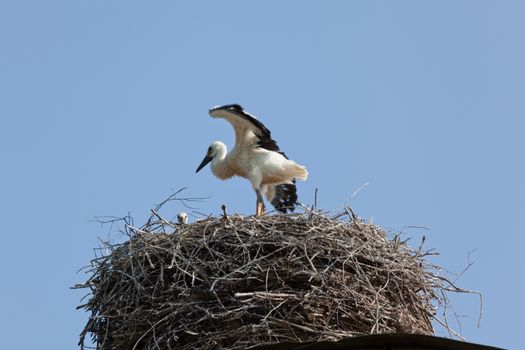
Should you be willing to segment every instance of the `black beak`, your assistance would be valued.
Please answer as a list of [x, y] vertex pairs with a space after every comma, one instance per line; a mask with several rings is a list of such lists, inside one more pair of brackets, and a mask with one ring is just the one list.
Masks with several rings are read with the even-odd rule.
[[198, 172], [210, 162], [213, 158], [212, 156], [206, 155], [201, 163], [198, 167], [196, 171], [196, 173]]

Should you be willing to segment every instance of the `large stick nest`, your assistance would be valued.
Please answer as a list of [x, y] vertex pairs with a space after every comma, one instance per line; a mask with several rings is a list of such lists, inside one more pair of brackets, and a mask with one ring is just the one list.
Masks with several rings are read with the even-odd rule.
[[121, 245], [107, 245], [108, 253], [92, 261], [89, 280], [78, 288], [90, 288], [90, 300], [80, 307], [90, 311], [91, 316], [81, 336], [80, 345], [84, 346], [84, 339], [89, 332], [98, 349], [207, 349], [211, 348], [242, 349], [263, 344], [291, 341], [337, 340], [354, 335], [397, 332], [433, 334], [432, 320], [446, 280], [439, 277], [421, 249], [414, 250], [398, 239], [388, 239], [384, 231], [372, 224], [367, 224], [348, 215], [349, 221], [312, 213], [297, 215], [279, 215], [260, 217], [246, 217], [234, 216], [206, 219], [187, 225], [177, 225], [156, 216], [140, 229], [127, 225], [130, 239]]

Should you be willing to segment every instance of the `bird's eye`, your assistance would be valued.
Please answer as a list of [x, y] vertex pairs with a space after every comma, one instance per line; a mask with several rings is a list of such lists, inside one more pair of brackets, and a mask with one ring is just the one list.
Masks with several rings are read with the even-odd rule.
[[207, 153], [211, 153], [212, 149], [212, 147], [210, 146], [207, 151]]

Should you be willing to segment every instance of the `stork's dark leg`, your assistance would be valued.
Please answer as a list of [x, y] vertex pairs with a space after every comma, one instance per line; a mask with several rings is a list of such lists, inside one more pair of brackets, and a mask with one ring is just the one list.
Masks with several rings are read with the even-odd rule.
[[265, 214], [265, 208], [263, 198], [259, 190], [256, 189], [257, 200], [256, 205], [256, 216], [261, 216]]

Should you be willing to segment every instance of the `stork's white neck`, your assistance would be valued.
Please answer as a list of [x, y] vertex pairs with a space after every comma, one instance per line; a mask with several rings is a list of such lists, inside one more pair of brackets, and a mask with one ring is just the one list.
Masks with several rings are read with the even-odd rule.
[[211, 162], [211, 168], [214, 175], [219, 178], [223, 180], [233, 177], [235, 174], [233, 170], [230, 166], [228, 157], [227, 156], [227, 148], [225, 144], [219, 141], [213, 142], [214, 148], [214, 153], [213, 158]]

